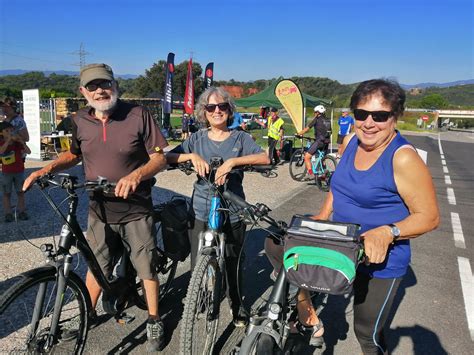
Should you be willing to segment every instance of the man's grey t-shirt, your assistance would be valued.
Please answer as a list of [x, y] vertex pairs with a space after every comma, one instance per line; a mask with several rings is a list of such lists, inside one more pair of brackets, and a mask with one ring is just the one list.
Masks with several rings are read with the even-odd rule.
[[[211, 157], [220, 157], [225, 161], [231, 158], [244, 156], [263, 152], [262, 148], [256, 144], [252, 137], [248, 133], [241, 131], [232, 131], [229, 137], [222, 142], [210, 140], [208, 136], [208, 130], [200, 130], [192, 135], [179, 146], [172, 151], [178, 153], [196, 153], [209, 163]], [[193, 208], [196, 219], [203, 221], [207, 221], [213, 193], [204, 179], [199, 179], [194, 183], [193, 202]], [[240, 170], [229, 174], [227, 189], [245, 199], [245, 197], [242, 185], [243, 174]], [[237, 216], [231, 214], [231, 221], [234, 222], [238, 220]]]

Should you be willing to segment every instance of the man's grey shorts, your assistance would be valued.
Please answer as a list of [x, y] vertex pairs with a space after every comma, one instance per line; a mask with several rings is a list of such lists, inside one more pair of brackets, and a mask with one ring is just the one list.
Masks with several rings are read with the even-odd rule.
[[130, 259], [136, 271], [139, 278], [147, 280], [155, 279], [156, 275], [157, 255], [154, 237], [156, 232], [152, 217], [148, 216], [141, 219], [125, 223], [117, 224], [106, 224], [95, 218], [88, 217], [88, 221], [87, 240], [100, 266], [106, 277], [108, 277], [112, 274], [115, 260], [122, 255], [123, 245], [125, 245], [130, 252]]
[[22, 172], [20, 173], [0, 173], [0, 182], [1, 188], [3, 193], [8, 193], [9, 195], [12, 191], [12, 186], [14, 186], [15, 191], [18, 192], [22, 192], [22, 189], [24, 181], [24, 173]]

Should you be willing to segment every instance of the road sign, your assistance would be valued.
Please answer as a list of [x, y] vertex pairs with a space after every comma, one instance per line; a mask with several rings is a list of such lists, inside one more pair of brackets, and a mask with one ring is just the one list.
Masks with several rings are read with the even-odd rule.
[[427, 121], [429, 120], [429, 116], [425, 115], [421, 116], [421, 119], [426, 122]]

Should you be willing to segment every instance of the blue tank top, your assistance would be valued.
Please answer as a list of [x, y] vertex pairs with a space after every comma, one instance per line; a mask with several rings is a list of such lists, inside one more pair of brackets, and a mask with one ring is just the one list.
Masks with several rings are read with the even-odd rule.
[[[368, 170], [362, 171], [355, 168], [354, 161], [359, 142], [356, 136], [352, 138], [344, 152], [331, 181], [331, 189], [333, 196], [333, 220], [338, 222], [357, 223], [361, 225], [361, 233], [380, 226], [401, 221], [409, 215], [408, 209], [399, 195], [394, 179], [393, 164], [393, 157], [398, 148], [410, 143], [397, 132], [396, 136], [378, 159]], [[366, 266], [361, 264], [358, 271], [368, 273], [377, 278], [388, 278], [401, 277], [406, 273], [411, 257], [410, 244], [408, 240], [400, 240], [388, 249], [387, 257], [383, 263]]]

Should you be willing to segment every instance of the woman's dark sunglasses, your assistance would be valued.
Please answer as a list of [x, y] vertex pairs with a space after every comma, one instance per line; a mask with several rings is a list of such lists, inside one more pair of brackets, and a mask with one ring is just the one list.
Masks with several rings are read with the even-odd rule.
[[96, 83], [90, 83], [86, 85], [85, 86], [86, 89], [91, 92], [96, 91], [99, 87], [104, 90], [106, 89], [110, 89], [112, 86], [112, 81], [108, 80], [107, 80]]
[[205, 110], [210, 113], [214, 112], [217, 106], [219, 109], [221, 111], [228, 111], [230, 107], [229, 103], [225, 102], [224, 103], [214, 104], [208, 104], [204, 106]]
[[354, 109], [354, 116], [356, 120], [361, 121], [365, 121], [369, 115], [371, 115], [374, 122], [386, 122], [393, 114], [392, 112], [386, 111], [368, 111], [361, 109]]

